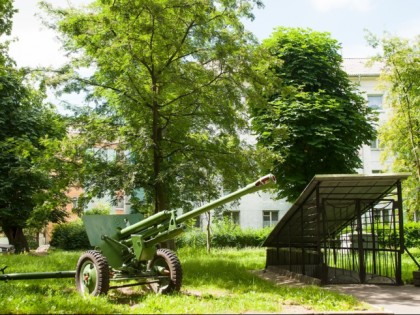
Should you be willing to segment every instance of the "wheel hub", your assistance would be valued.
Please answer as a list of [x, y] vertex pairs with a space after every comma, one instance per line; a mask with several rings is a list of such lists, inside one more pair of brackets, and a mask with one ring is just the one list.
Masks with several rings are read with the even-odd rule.
[[86, 292], [87, 293], [92, 293], [95, 288], [96, 282], [96, 278], [97, 272], [96, 274], [96, 269], [93, 264], [89, 263], [88, 262], [83, 269], [82, 276], [83, 274], [83, 285]]

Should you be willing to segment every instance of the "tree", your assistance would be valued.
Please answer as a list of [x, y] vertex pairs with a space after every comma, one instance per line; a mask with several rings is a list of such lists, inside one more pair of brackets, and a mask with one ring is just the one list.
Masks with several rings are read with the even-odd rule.
[[59, 221], [63, 219], [65, 214], [61, 209], [64, 204], [64, 192], [56, 187], [55, 175], [47, 167], [46, 155], [48, 143], [65, 135], [65, 129], [60, 119], [54, 111], [42, 103], [43, 96], [36, 91], [26, 86], [21, 73], [8, 68], [7, 72], [1, 70], [0, 81], [0, 191], [0, 223], [3, 231], [18, 252], [23, 249], [29, 250], [22, 230], [28, 225], [28, 219], [32, 222], [31, 226], [40, 228], [50, 221]]
[[381, 47], [381, 52], [372, 60], [383, 62], [384, 66], [381, 75], [382, 82], [387, 88], [387, 93], [384, 105], [391, 109], [390, 116], [379, 130], [379, 140], [383, 149], [383, 160], [389, 159], [393, 160], [391, 168], [397, 172], [411, 172], [411, 175], [404, 184], [403, 188], [405, 207], [412, 218], [420, 210], [420, 92], [420, 35], [412, 41], [394, 36], [385, 35], [381, 40], [370, 33], [368, 40], [373, 47]]
[[[240, 140], [239, 131], [247, 126], [242, 98], [246, 95], [248, 87], [243, 83], [251, 76], [253, 37], [245, 31], [240, 19], [251, 17], [252, 1], [168, 0], [157, 1], [145, 0], [122, 0], [110, 1], [102, 0], [80, 9], [57, 10], [44, 3], [46, 10], [56, 19], [50, 24], [60, 32], [66, 50], [73, 59], [69, 65], [60, 70], [52, 82], [61, 86], [64, 92], [84, 90], [91, 106], [79, 110], [73, 124], [77, 133], [67, 145], [77, 169], [76, 180], [91, 196], [105, 194], [115, 195], [115, 191], [123, 190], [127, 194], [133, 194], [142, 187], [148, 204], [153, 204], [153, 211], [158, 212], [165, 209], [191, 208], [192, 201], [205, 200], [220, 193], [219, 184], [231, 189], [244, 182], [255, 167], [255, 163], [248, 155], [249, 149]], [[108, 148], [117, 153], [108, 159], [103, 156]], [[84, 67], [90, 67], [89, 71], [79, 71]]]
[[[60, 208], [64, 201], [64, 193], [55, 184], [57, 175], [47, 168], [47, 162], [48, 144], [65, 135], [65, 130], [63, 122], [51, 108], [43, 103], [45, 94], [30, 87], [26, 79], [28, 72], [14, 68], [14, 63], [7, 54], [8, 42], [1, 45], [0, 84], [0, 226], [11, 244], [15, 245], [16, 251], [29, 250], [23, 230], [28, 224], [38, 229], [49, 221], [61, 221], [66, 214]], [[12, 16], [14, 11], [10, 1], [4, 1], [0, 6], [0, 33], [5, 34], [10, 34]]]
[[270, 62], [264, 61], [258, 65], [260, 71], [265, 72], [271, 79], [271, 84], [259, 88], [264, 99], [264, 103], [251, 104], [253, 127], [258, 137], [258, 144], [276, 155], [270, 169], [276, 175], [279, 188], [279, 197], [284, 197], [293, 202], [315, 174], [354, 173], [361, 163], [358, 152], [363, 143], [368, 144], [375, 134], [373, 113], [367, 108], [364, 100], [341, 67], [342, 58], [339, 52], [340, 46], [328, 33], [317, 32], [307, 29], [280, 27], [262, 44], [261, 49], [270, 55]]
[[[5, 0], [0, 2], [0, 36], [6, 35], [10, 35], [11, 33], [13, 23], [12, 22], [13, 14], [17, 11], [13, 8], [13, 4], [12, 0]], [[8, 48], [9, 42], [8, 41], [4, 42], [0, 42], [0, 65], [3, 66], [10, 65], [12, 61], [11, 60], [8, 55]]]

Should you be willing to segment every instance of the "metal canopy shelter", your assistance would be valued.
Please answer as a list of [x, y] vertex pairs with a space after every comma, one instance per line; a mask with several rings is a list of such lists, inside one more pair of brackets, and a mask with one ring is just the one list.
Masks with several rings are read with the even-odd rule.
[[404, 250], [402, 201], [401, 194], [401, 182], [410, 175], [402, 172], [401, 174], [341, 175], [316, 175], [270, 234], [263, 244], [267, 249], [267, 267], [273, 266], [320, 279], [322, 284], [333, 283], [383, 283], [402, 284], [401, 275], [401, 255]]

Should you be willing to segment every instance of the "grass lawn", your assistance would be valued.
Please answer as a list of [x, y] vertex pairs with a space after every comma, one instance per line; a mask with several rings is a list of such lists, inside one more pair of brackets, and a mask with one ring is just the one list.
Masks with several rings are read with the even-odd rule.
[[[265, 250], [258, 248], [236, 250], [232, 249], [215, 250], [209, 255], [203, 250], [181, 248], [178, 253], [183, 266], [184, 276], [181, 292], [170, 295], [158, 295], [145, 291], [140, 286], [128, 289], [110, 290], [107, 296], [83, 298], [77, 293], [73, 279], [18, 280], [0, 283], [0, 313], [90, 313], [94, 314], [113, 313], [180, 313], [184, 314], [223, 313], [258, 313], [280, 312], [290, 305], [301, 305], [317, 311], [347, 311], [365, 309], [366, 305], [358, 302], [352, 297], [339, 294], [314, 286], [297, 287], [279, 286], [259, 278], [247, 270], [264, 269], [265, 257]], [[81, 252], [72, 252], [52, 251], [47, 256], [21, 255], [0, 255], [0, 268], [8, 265], [7, 273], [74, 270]]]

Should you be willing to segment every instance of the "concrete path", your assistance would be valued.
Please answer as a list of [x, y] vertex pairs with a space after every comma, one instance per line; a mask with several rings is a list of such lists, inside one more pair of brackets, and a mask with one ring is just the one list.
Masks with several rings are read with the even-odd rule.
[[[343, 312], [346, 314], [414, 314], [420, 314], [420, 287], [412, 285], [405, 285], [401, 286], [389, 285], [357, 284], [339, 284], [335, 285], [321, 286], [325, 289], [337, 291], [346, 294], [355, 296], [359, 300], [368, 303], [377, 310], [354, 312]], [[280, 285], [299, 286], [304, 286], [309, 284], [313, 284], [317, 285], [317, 283], [308, 282], [308, 278], [314, 280], [314, 278], [310, 278], [300, 275], [294, 274], [284, 270], [270, 266], [267, 270], [252, 271], [263, 279], [275, 282]], [[321, 314], [313, 311], [305, 311], [299, 310], [299, 313], [314, 314]], [[340, 312], [325, 312], [325, 314], [340, 314]], [[291, 311], [289, 313], [295, 313]]]
[[325, 288], [354, 296], [358, 299], [378, 308], [386, 312], [397, 314], [420, 314], [420, 288], [412, 285], [395, 286], [391, 285], [375, 285], [349, 284], [347, 285], [336, 285], [322, 286]]

